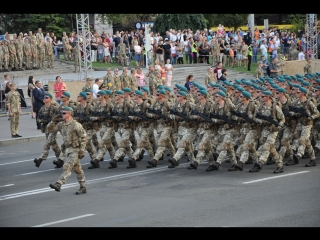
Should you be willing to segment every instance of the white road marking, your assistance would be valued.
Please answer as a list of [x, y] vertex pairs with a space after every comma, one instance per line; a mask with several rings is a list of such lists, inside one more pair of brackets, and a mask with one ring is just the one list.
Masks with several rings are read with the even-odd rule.
[[[29, 160], [25, 160], [13, 162], [5, 163], [1, 163], [0, 166], [2, 165], [6, 165], [18, 163], [30, 161], [33, 161], [35, 159], [31, 159]], [[51, 157], [47, 157], [47, 158], [51, 158], [56, 156], [49, 156]]]
[[301, 172], [292, 173], [281, 175], [275, 176], [273, 177], [265, 178], [257, 180], [255, 180], [247, 182], [243, 182], [243, 184], [247, 184], [252, 183], [264, 181], [272, 179], [280, 178], [290, 176], [299, 174], [311, 172], [309, 171], [303, 171]]
[[42, 227], [52, 225], [59, 223], [65, 222], [78, 219], [91, 216], [96, 215], [94, 214], [85, 214], [87, 215], [83, 215], [76, 217], [66, 219], [53, 222], [43, 224], [34, 226], [32, 227]]
[[4, 187], [13, 186], [15, 184], [9, 184], [1, 186], [0, 187]]

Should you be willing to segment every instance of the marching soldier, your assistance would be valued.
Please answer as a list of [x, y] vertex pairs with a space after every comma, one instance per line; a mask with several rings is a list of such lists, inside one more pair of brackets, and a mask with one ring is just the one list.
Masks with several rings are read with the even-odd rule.
[[39, 113], [38, 122], [42, 123], [41, 124], [41, 129], [42, 133], [45, 133], [46, 139], [46, 141], [44, 145], [44, 150], [40, 156], [39, 158], [35, 158], [34, 161], [36, 167], [39, 167], [42, 162], [42, 161], [47, 159], [49, 153], [50, 147], [51, 146], [54, 152], [57, 159], [59, 158], [61, 151], [58, 144], [56, 140], [56, 137], [57, 133], [55, 132], [50, 133], [48, 130], [48, 125], [51, 120], [56, 116], [59, 115], [59, 111], [57, 106], [56, 105], [52, 103], [52, 96], [50, 93], [46, 93], [44, 97], [44, 105], [40, 108]]
[[52, 121], [48, 126], [49, 130], [53, 132], [61, 131], [60, 132], [63, 138], [63, 143], [66, 148], [66, 153], [67, 159], [65, 165], [64, 163], [63, 172], [59, 178], [56, 183], [48, 185], [56, 191], [60, 192], [62, 185], [66, 183], [67, 180], [71, 174], [72, 168], [77, 175], [78, 181], [80, 185], [80, 189], [76, 193], [77, 195], [86, 193], [85, 175], [82, 169], [80, 160], [85, 156], [85, 149], [87, 140], [85, 131], [81, 124], [73, 119], [73, 109], [70, 107], [65, 107], [62, 113], [63, 121], [56, 124]]

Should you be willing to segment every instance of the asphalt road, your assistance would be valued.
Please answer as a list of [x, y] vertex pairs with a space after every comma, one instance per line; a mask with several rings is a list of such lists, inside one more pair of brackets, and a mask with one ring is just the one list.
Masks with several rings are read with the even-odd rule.
[[[48, 159], [38, 168], [34, 167], [33, 159], [40, 156], [43, 148], [43, 141], [38, 141], [0, 147], [0, 227], [320, 227], [320, 209], [319, 205], [320, 193], [320, 166], [308, 168], [303, 166], [310, 159], [304, 159], [297, 165], [284, 168], [284, 172], [280, 174], [273, 174], [276, 165], [265, 165], [259, 173], [248, 173], [252, 165], [245, 165], [244, 171], [230, 172], [226, 171], [232, 164], [224, 162], [220, 167], [219, 171], [206, 172], [208, 161], [203, 161], [196, 170], [187, 170], [189, 163], [185, 155], [180, 161], [180, 166], [173, 169], [168, 168], [168, 155], [163, 161], [159, 161], [156, 168], [146, 169], [148, 155], [141, 161], [137, 162], [138, 167], [134, 169], [126, 169], [128, 157], [122, 162], [118, 163], [118, 169], [108, 169], [110, 158], [108, 154], [105, 155], [105, 161], [100, 163], [100, 168], [91, 170], [86, 167], [90, 166], [88, 152], [81, 161], [87, 181], [87, 193], [82, 195], [74, 195], [79, 188], [75, 172], [72, 173], [66, 184], [62, 186], [61, 192], [57, 192], [50, 188], [48, 184], [56, 182], [63, 169], [54, 169], [52, 162], [55, 158], [51, 149]], [[61, 136], [57, 141], [61, 145]]]

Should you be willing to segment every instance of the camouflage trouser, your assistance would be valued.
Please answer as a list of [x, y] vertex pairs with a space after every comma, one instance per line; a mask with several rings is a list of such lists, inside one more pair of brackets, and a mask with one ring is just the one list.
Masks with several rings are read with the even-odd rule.
[[155, 153], [157, 149], [157, 143], [155, 137], [154, 130], [154, 126], [152, 122], [150, 125], [149, 140], [152, 146], [153, 152]]
[[211, 141], [212, 151], [215, 152], [216, 152], [217, 149], [219, 144], [222, 142], [224, 135], [220, 134], [217, 132], [215, 132]]
[[14, 111], [13, 116], [10, 117], [10, 124], [11, 134], [14, 135], [18, 134], [19, 121], [20, 117], [20, 113], [19, 112], [15, 112]]
[[45, 53], [40, 53], [39, 56], [39, 65], [40, 69], [44, 69], [45, 67]]
[[279, 131], [271, 132], [265, 129], [263, 129], [260, 136], [259, 143], [260, 145], [256, 153], [252, 154], [252, 157], [253, 161], [261, 163], [263, 165], [267, 160], [269, 156], [269, 153], [272, 158], [277, 164], [278, 167], [282, 167], [283, 165], [282, 159], [280, 157], [274, 145], [278, 132]]
[[281, 140], [283, 137], [284, 127], [282, 127], [278, 132], [278, 134], [276, 138], [275, 144], [274, 145], [277, 150], [280, 148], [281, 144]]
[[[180, 140], [177, 141], [177, 148], [178, 148], [174, 156], [172, 157], [177, 161], [179, 161], [185, 151], [190, 161], [195, 161], [194, 152], [193, 154], [194, 149], [193, 144], [193, 137], [194, 131], [193, 133], [192, 129], [188, 129], [182, 134], [177, 135], [179, 136]], [[179, 134], [179, 131], [178, 132]]]
[[130, 136], [129, 140], [130, 140], [132, 150], [135, 151], [137, 148], [137, 142], [136, 138], [134, 134], [134, 133], [133, 129], [130, 133], [131, 133]]
[[125, 51], [124, 53], [120, 53], [119, 51], [119, 58], [121, 65], [125, 66], [126, 64], [127, 66], [127, 57]]
[[79, 59], [76, 55], [74, 61], [75, 70], [76, 72], [79, 71]]
[[173, 157], [176, 152], [175, 148], [172, 143], [171, 139], [171, 135], [172, 127], [168, 126], [165, 126], [160, 133], [158, 137], [157, 144], [158, 145], [154, 158], [157, 161], [161, 158], [165, 150], [168, 149], [171, 154]]
[[22, 68], [23, 60], [23, 52], [21, 51], [17, 51], [17, 56], [18, 64], [19, 68]]
[[41, 155], [40, 158], [44, 160], [46, 160], [48, 156], [50, 148], [51, 145], [51, 147], [54, 152], [56, 157], [59, 158], [61, 151], [58, 144], [56, 140], [57, 133], [48, 133], [47, 128], [47, 126], [45, 131], [46, 139], [46, 143], [44, 145], [44, 150]]
[[212, 134], [213, 133], [212, 130], [207, 129], [202, 136], [199, 143], [197, 147], [198, 152], [197, 153], [195, 161], [199, 163], [202, 161], [203, 157], [206, 157], [209, 163], [209, 165], [213, 164], [214, 160], [213, 155], [211, 142]]
[[280, 141], [280, 148], [279, 153], [280, 157], [282, 160], [282, 162], [284, 158], [287, 152], [288, 154], [289, 152], [289, 158], [292, 159], [293, 159], [293, 152], [290, 146], [290, 144], [292, 140], [293, 136], [293, 132], [291, 127], [285, 126], [284, 131], [283, 129], [282, 137]]
[[219, 146], [217, 150], [219, 153], [218, 159], [215, 161], [220, 164], [224, 161], [226, 160], [227, 155], [228, 153], [231, 157], [231, 162], [232, 164], [236, 164], [237, 163], [235, 154], [234, 149], [235, 142], [234, 141], [234, 134], [236, 130], [232, 128], [231, 129], [225, 130], [225, 134], [221, 144]]
[[26, 68], [30, 68], [30, 65], [31, 55], [26, 55], [24, 56], [25, 58], [25, 66]]
[[64, 49], [65, 51], [64, 55], [65, 53], [65, 60], [71, 60], [72, 56], [71, 55], [71, 51], [69, 50]]
[[238, 148], [236, 152], [236, 154], [239, 158], [239, 161], [243, 163], [244, 163], [248, 160], [249, 154], [252, 158], [252, 156], [256, 151], [257, 142], [258, 138], [258, 133], [256, 129], [248, 129], [249, 131], [245, 136], [243, 144], [241, 144]]
[[17, 70], [18, 66], [18, 60], [16, 55], [12, 54], [9, 55], [9, 60], [11, 68], [16, 68]]
[[70, 177], [72, 169], [74, 170], [74, 171], [77, 175], [77, 179], [80, 184], [84, 184], [86, 179], [84, 173], [82, 169], [80, 160], [78, 156], [79, 149], [76, 149], [72, 148], [71, 151], [69, 147], [67, 150], [67, 159], [64, 164], [63, 167], [63, 171], [57, 182], [61, 184], [61, 185], [66, 183], [67, 179]]
[[[92, 142], [92, 143], [96, 150], [97, 152], [99, 149], [99, 141], [97, 136], [97, 132], [93, 130], [92, 139], [91, 138]], [[98, 132], [99, 134], [99, 131]], [[101, 136], [101, 133], [100, 134]]]
[[298, 136], [298, 147], [297, 152], [296, 154], [301, 157], [304, 155], [305, 151], [306, 151], [309, 153], [311, 160], [315, 160], [315, 156], [313, 148], [311, 144], [310, 137], [310, 136], [312, 125], [306, 125], [308, 126], [300, 125], [299, 127], [299, 124], [296, 128], [294, 135], [296, 139]]
[[130, 138], [132, 134], [133, 130], [129, 128], [119, 128], [118, 131], [119, 135], [120, 133], [121, 140], [119, 143], [119, 147], [115, 153], [113, 160], [119, 161], [118, 160], [121, 158], [125, 157], [126, 154], [131, 158], [133, 154], [133, 151], [130, 145]]
[[318, 120], [317, 119], [314, 123], [313, 128], [311, 131], [311, 133], [312, 137], [311, 137], [313, 144], [313, 146], [319, 149], [320, 151], [320, 121]]
[[93, 146], [92, 142], [92, 138], [93, 134], [94, 134], [93, 129], [86, 129], [87, 139], [86, 149], [88, 152], [90, 156], [91, 160], [97, 159], [96, 158], [96, 151]]
[[32, 56], [31, 60], [33, 64], [32, 68], [33, 67], [34, 68], [38, 68], [39, 66], [39, 58], [37, 54], [36, 56]]
[[9, 63], [9, 54], [4, 54], [4, 69], [8, 69]]
[[151, 127], [146, 127], [138, 126], [137, 128], [137, 132], [140, 138], [137, 144], [137, 147], [132, 156], [133, 159], [136, 160], [138, 159], [143, 149], [144, 149], [147, 151], [150, 158], [152, 160], [154, 156], [154, 152], [149, 138], [151, 129], [149, 128]]
[[3, 59], [4, 58], [0, 57], [0, 71], [3, 69], [2, 64], [3, 66]]
[[49, 68], [53, 67], [54, 63], [54, 54], [53, 53], [50, 55], [46, 55], [47, 57], [47, 64], [48, 68], [51, 67]]
[[100, 134], [102, 134], [101, 141], [100, 139], [99, 145], [99, 149], [96, 156], [96, 159], [101, 160], [105, 154], [107, 149], [112, 160], [113, 159], [115, 154], [115, 150], [112, 144], [112, 137], [114, 136], [115, 132], [113, 127], [107, 127], [103, 125], [100, 129]]

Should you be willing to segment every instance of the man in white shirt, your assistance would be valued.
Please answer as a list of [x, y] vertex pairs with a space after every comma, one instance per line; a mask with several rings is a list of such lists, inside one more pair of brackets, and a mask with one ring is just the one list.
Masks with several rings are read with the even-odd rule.
[[303, 49], [301, 49], [298, 55], [298, 60], [305, 60], [305, 54], [303, 53]]
[[95, 78], [95, 82], [92, 87], [93, 91], [93, 97], [96, 98], [97, 98], [97, 92], [99, 92], [99, 88], [102, 83], [98, 77], [96, 80]]
[[268, 55], [267, 50], [266, 40], [263, 40], [261, 43], [260, 48], [261, 52], [261, 56], [265, 56], [266, 60], [268, 59]]
[[172, 33], [170, 33], [170, 39], [173, 43], [174, 42], [177, 40], [177, 36], [175, 30], [172, 30]]

